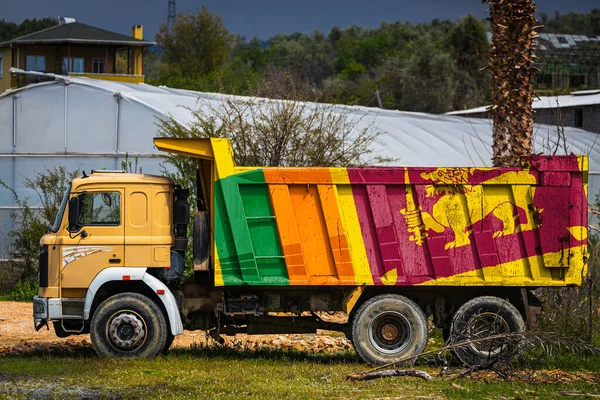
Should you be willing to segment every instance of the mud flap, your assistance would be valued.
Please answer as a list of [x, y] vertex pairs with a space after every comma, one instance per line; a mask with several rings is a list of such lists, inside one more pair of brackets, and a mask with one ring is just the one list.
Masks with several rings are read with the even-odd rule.
[[525, 312], [526, 322], [528, 330], [536, 330], [541, 312], [542, 310], [541, 303], [537, 297], [529, 290], [526, 288], [521, 288], [521, 296], [523, 303], [523, 308]]

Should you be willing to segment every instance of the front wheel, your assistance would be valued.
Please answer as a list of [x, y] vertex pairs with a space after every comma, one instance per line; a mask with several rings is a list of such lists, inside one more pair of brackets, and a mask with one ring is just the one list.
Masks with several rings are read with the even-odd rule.
[[159, 307], [150, 299], [138, 293], [123, 293], [111, 297], [100, 304], [92, 319], [90, 332], [92, 344], [99, 355], [106, 357], [153, 357], [162, 352], [167, 342], [167, 327], [165, 318]]
[[363, 304], [355, 314], [352, 323], [352, 340], [356, 350], [360, 357], [371, 365], [382, 365], [395, 362], [403, 358], [412, 356], [421, 353], [427, 344], [427, 321], [423, 312], [416, 303], [406, 297], [388, 294], [374, 297]]

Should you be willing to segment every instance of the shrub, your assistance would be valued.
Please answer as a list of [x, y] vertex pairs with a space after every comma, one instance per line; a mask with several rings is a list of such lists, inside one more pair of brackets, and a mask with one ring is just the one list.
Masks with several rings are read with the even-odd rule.
[[[580, 287], [556, 288], [547, 287], [538, 289], [535, 293], [542, 302], [543, 311], [539, 323], [539, 328], [544, 331], [551, 331], [575, 337], [587, 339], [596, 346], [600, 346], [600, 238], [596, 236], [591, 236], [589, 247], [588, 273]], [[590, 224], [590, 233], [597, 228]], [[591, 209], [598, 209], [598, 203]]]
[[63, 166], [58, 166], [51, 169], [47, 168], [40, 172], [36, 171], [33, 178], [23, 178], [23, 185], [35, 192], [40, 205], [37, 207], [32, 205], [29, 198], [22, 198], [17, 195], [16, 191], [0, 180], [0, 186], [11, 192], [16, 204], [19, 208], [10, 214], [13, 224], [13, 230], [7, 234], [12, 243], [9, 252], [9, 265], [18, 276], [18, 283], [14, 290], [17, 297], [35, 284], [38, 273], [39, 239], [45, 234], [52, 223], [56, 215], [67, 185], [74, 177], [78, 175], [79, 171], [68, 172]]
[[6, 295], [0, 297], [1, 300], [8, 301], [31, 301], [34, 296], [38, 294], [38, 285], [36, 282], [19, 280], [16, 284], [14, 288]]

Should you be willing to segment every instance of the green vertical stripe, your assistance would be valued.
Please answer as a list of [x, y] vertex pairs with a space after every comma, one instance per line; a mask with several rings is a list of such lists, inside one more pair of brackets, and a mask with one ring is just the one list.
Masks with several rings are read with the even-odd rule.
[[225, 285], [289, 285], [289, 281], [267, 187], [263, 173], [261, 169], [228, 177], [215, 182], [215, 239]]

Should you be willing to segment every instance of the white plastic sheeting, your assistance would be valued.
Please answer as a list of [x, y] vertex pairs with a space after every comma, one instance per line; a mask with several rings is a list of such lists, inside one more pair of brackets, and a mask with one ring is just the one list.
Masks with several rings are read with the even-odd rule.
[[[571, 107], [579, 107], [600, 104], [600, 90], [587, 90], [575, 92], [569, 95], [549, 96], [541, 96], [538, 98], [534, 98], [532, 105], [533, 109], [556, 109], [558, 105], [560, 108]], [[447, 115], [459, 115], [485, 112], [489, 106], [483, 106], [475, 108], [448, 112]]]
[[[197, 92], [138, 84], [130, 84], [82, 78], [69, 78], [67, 83], [54, 81], [29, 86], [0, 95], [0, 179], [16, 190], [20, 196], [29, 196], [35, 201], [34, 194], [23, 187], [22, 178], [32, 176], [34, 172], [62, 164], [69, 169], [118, 169], [125, 154], [138, 155], [140, 164], [146, 173], [160, 173], [158, 153], [151, 140], [159, 134], [155, 118], [171, 115], [182, 124], [189, 124], [193, 119], [190, 109], [208, 109], [222, 106], [223, 95]], [[420, 166], [490, 166], [492, 133], [490, 120], [384, 110], [373, 108], [346, 106], [336, 106], [331, 109], [357, 119], [356, 130], [370, 125], [381, 133], [374, 146], [375, 155], [394, 158], [397, 165]], [[596, 143], [598, 134], [567, 127], [565, 131], [569, 153], [590, 155], [590, 199], [594, 199], [600, 188], [600, 143]], [[15, 206], [11, 194], [0, 188], [0, 241], [4, 241], [3, 234], [13, 227], [8, 223], [10, 208]], [[555, 126], [535, 125], [535, 152], [546, 152], [548, 139], [555, 136]], [[246, 98], [258, 102], [271, 100]], [[321, 107], [312, 102], [308, 107]]]

